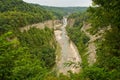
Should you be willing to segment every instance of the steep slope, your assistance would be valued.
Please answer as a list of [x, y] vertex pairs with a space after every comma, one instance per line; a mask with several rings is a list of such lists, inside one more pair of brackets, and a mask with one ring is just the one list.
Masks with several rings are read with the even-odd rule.
[[[88, 32], [87, 31], [90, 27], [90, 25], [85, 25], [85, 23], [81, 29], [81, 31], [83, 31], [86, 35], [86, 37], [87, 35], [90, 39], [88, 43], [88, 50], [87, 54], [90, 55], [88, 57], [88, 61], [89, 65], [93, 65], [96, 61], [96, 47], [94, 41], [96, 40], [96, 38], [92, 37], [95, 35], [92, 35]], [[94, 38], [95, 40], [93, 41]]]
[[93, 65], [96, 61], [97, 57], [96, 53], [97, 47], [95, 41], [97, 41], [97, 40], [102, 38], [103, 39], [104, 39], [103, 36], [105, 33], [105, 31], [111, 29], [109, 27], [106, 29], [102, 29], [95, 34], [93, 35], [88, 31], [91, 27], [91, 25], [90, 24], [82, 23], [84, 24], [82, 28], [81, 27], [81, 31], [83, 31], [86, 35], [87, 36], [91, 39], [88, 41], [88, 48], [87, 46], [88, 52], [86, 53], [90, 56], [88, 56], [88, 61], [89, 65]]

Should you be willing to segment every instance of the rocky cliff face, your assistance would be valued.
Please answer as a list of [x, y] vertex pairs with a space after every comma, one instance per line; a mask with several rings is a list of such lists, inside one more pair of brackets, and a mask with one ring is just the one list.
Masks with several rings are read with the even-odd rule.
[[73, 18], [69, 19], [68, 20], [68, 25], [66, 26], [73, 27], [74, 23], [75, 23], [75, 19], [71, 19]]
[[21, 32], [29, 30], [29, 29], [34, 27], [40, 29], [44, 29], [46, 27], [50, 28], [54, 28], [55, 25], [57, 25], [61, 24], [61, 21], [59, 20], [49, 20], [47, 21], [38, 23], [30, 25], [28, 25], [24, 27], [20, 28], [20, 30]]

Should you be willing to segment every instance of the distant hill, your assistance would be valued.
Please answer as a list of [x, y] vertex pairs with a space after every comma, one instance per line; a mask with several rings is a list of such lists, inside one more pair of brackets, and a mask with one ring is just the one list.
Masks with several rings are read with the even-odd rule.
[[27, 3], [22, 0], [0, 0], [0, 12], [14, 11], [18, 11], [27, 12], [42, 12], [40, 13], [45, 12], [46, 12], [40, 5]]
[[45, 6], [41, 6], [50, 11], [52, 11], [55, 13], [58, 13], [64, 15], [78, 12], [85, 12], [86, 11], [88, 7], [57, 7]]

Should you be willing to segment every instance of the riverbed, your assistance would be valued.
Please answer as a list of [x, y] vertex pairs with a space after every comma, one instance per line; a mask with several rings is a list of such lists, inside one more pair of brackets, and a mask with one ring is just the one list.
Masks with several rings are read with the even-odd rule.
[[81, 61], [82, 61], [76, 46], [75, 45], [69, 38], [66, 31], [67, 22], [67, 18], [64, 17], [63, 20], [63, 25], [58, 28], [60, 29], [57, 29], [54, 31], [56, 40], [59, 44], [61, 48], [61, 51], [59, 56], [58, 55], [56, 59], [58, 59], [58, 56], [59, 58], [59, 60], [56, 60], [56, 69], [58, 73], [63, 73], [65, 75], [69, 74], [68, 73], [68, 71], [70, 71], [74, 73], [76, 73], [80, 72], [81, 66], [80, 67]]

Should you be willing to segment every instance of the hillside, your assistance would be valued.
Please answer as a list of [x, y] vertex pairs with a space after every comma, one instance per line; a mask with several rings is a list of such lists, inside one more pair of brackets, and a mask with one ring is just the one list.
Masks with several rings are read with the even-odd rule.
[[53, 17], [52, 13], [46, 10], [39, 5], [34, 4], [30, 4], [26, 3], [21, 0], [1, 0], [0, 3], [0, 17], [1, 15], [0, 20], [0, 32], [4, 32], [10, 30], [10, 29], [14, 29], [18, 27], [22, 27], [26, 25], [40, 22], [47, 20], [54, 18]]

